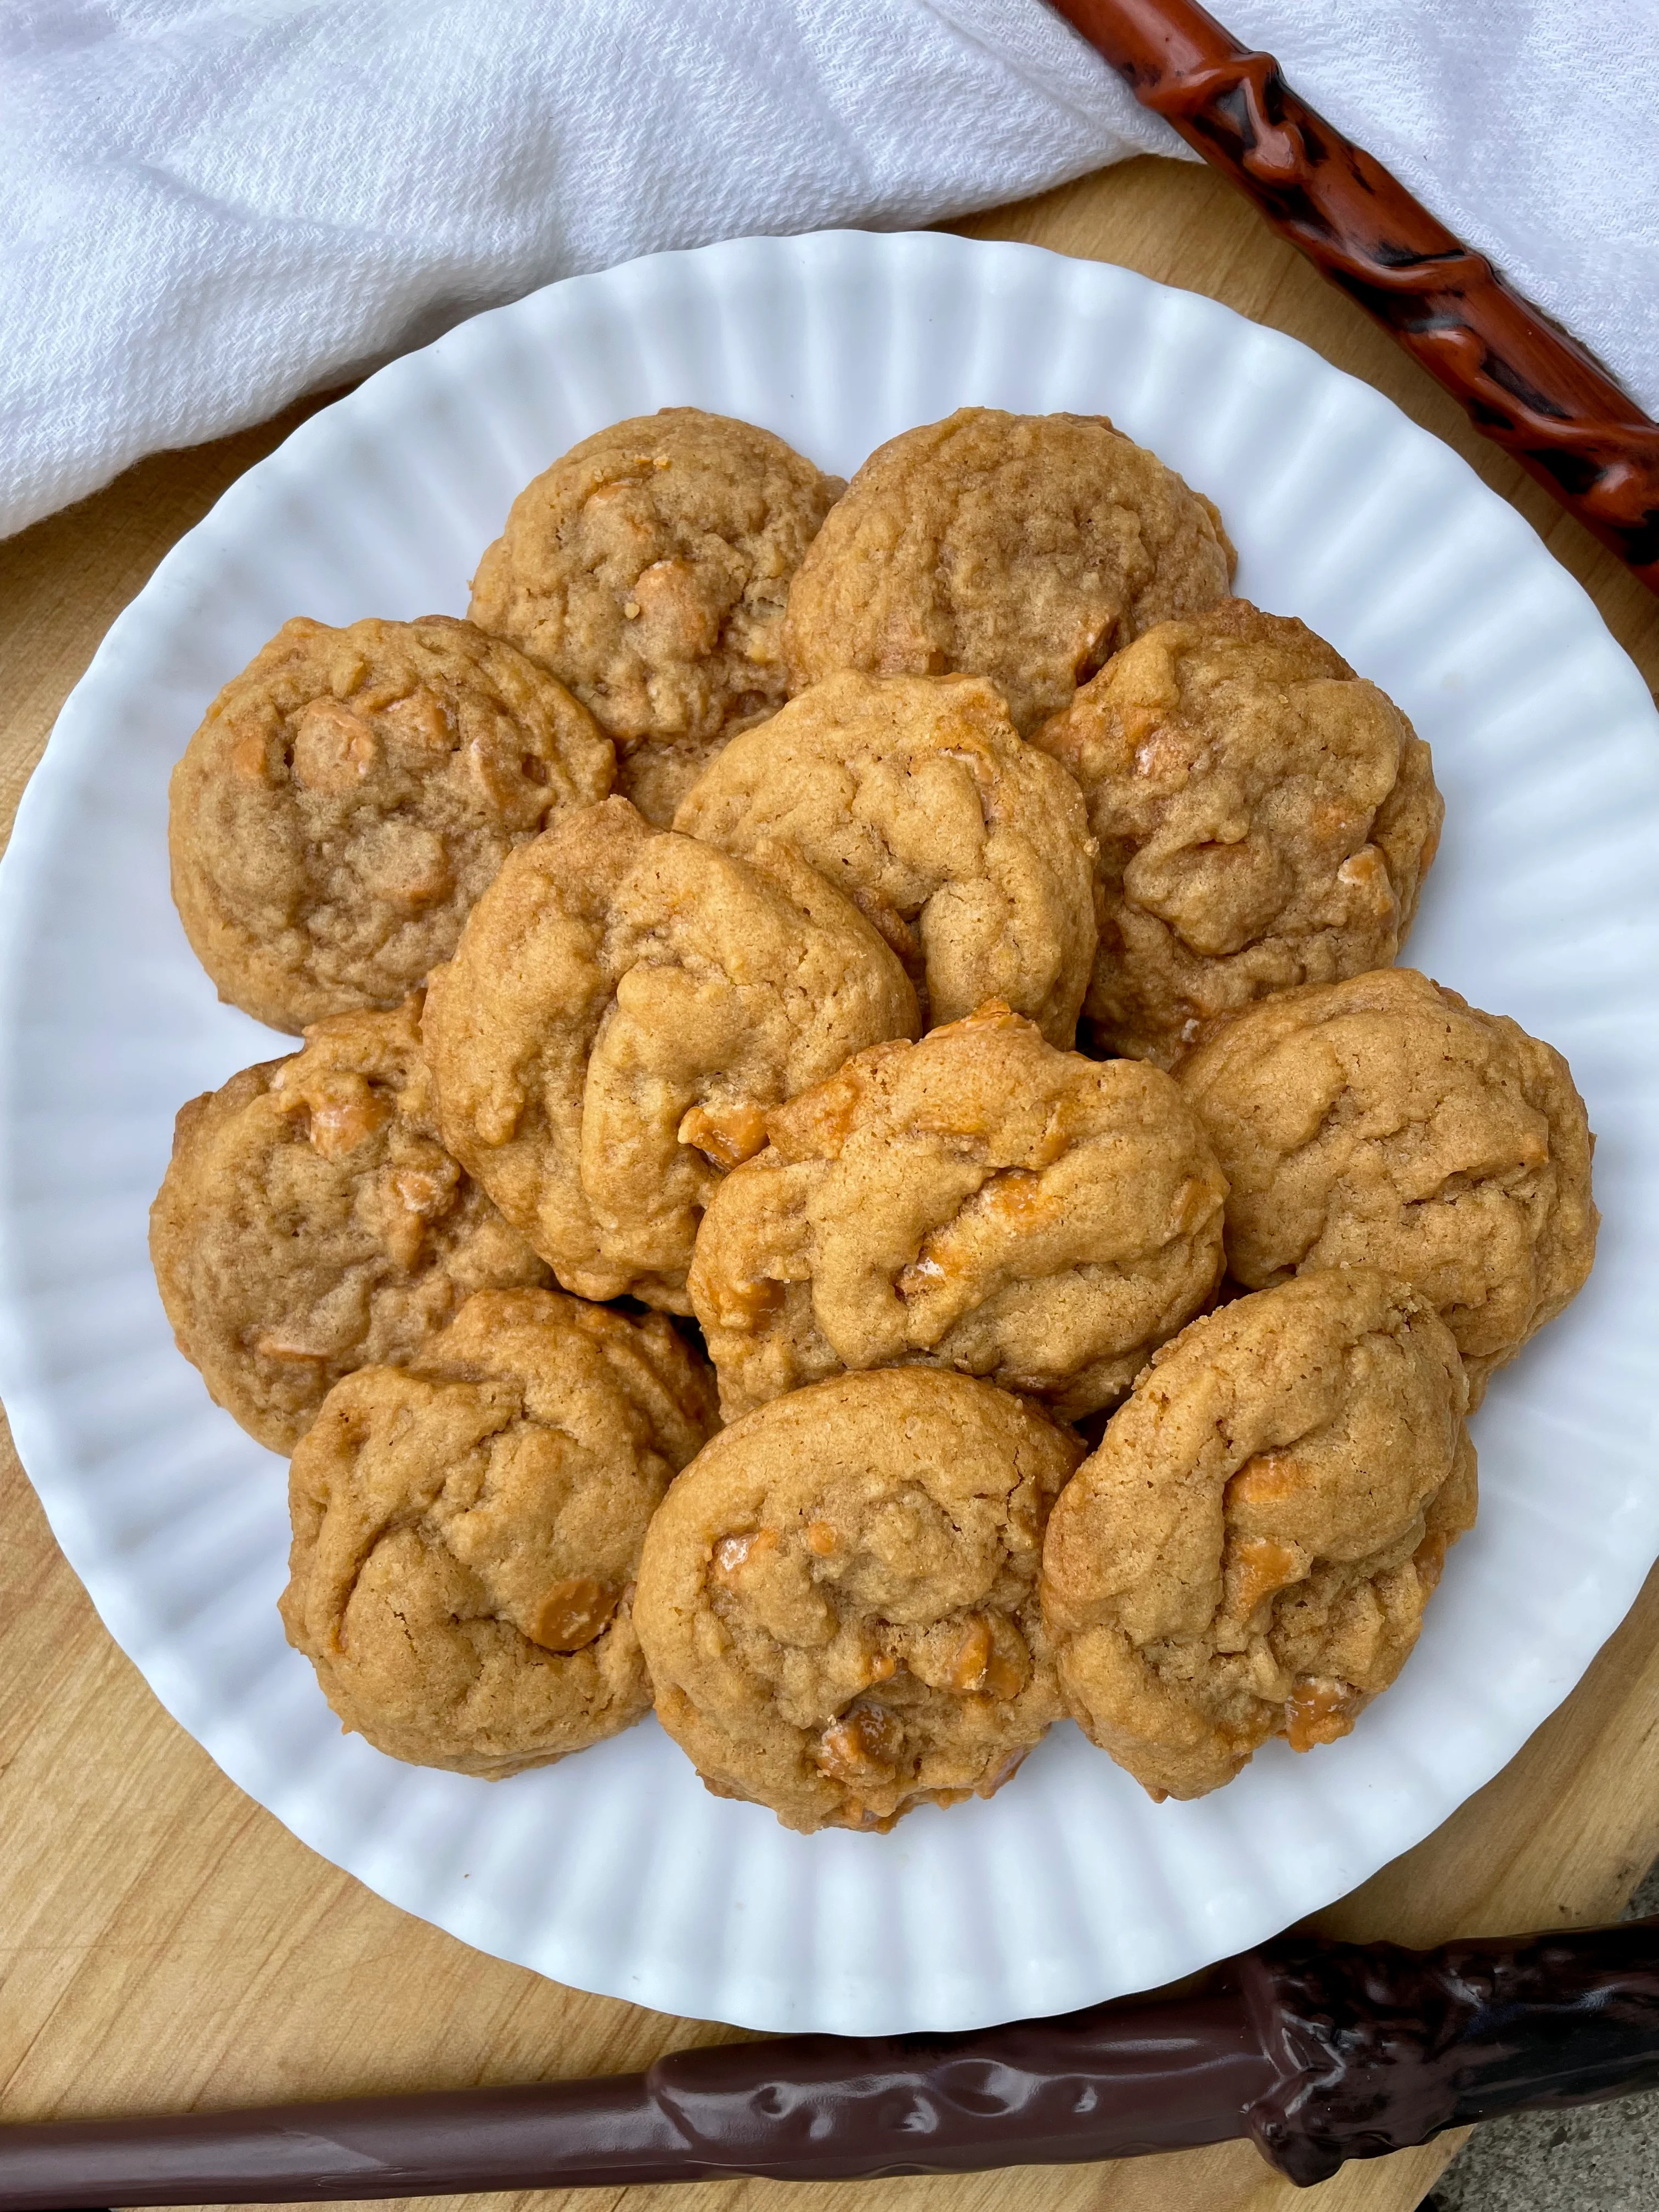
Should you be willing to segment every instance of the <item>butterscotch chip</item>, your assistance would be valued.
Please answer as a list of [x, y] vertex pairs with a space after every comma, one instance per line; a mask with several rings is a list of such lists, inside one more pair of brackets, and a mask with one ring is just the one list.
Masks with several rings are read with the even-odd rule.
[[548, 1291], [478, 1293], [407, 1368], [368, 1368], [337, 1384], [294, 1455], [289, 1486], [294, 1540], [282, 1612], [289, 1640], [313, 1662], [323, 1692], [346, 1727], [399, 1759], [493, 1778], [554, 1760], [629, 1726], [647, 1710], [651, 1695], [633, 1625], [633, 1587], [647, 1523], [672, 1479], [714, 1425], [708, 1370], [660, 1315], [635, 1319]]
[[1242, 1013], [1179, 1065], [1178, 1079], [1208, 1132], [1230, 1184], [1225, 1235], [1231, 1274], [1251, 1288], [1274, 1284], [1303, 1269], [1371, 1261], [1411, 1283], [1434, 1304], [1459, 1344], [1477, 1403], [1488, 1376], [1576, 1296], [1590, 1273], [1599, 1218], [1590, 1195], [1591, 1135], [1565, 1060], [1509, 1018], [1484, 1013], [1413, 969], [1387, 969], [1279, 994]]
[[611, 789], [616, 763], [611, 744], [564, 687], [511, 645], [447, 617], [404, 623], [370, 618], [338, 630], [304, 619], [291, 620], [215, 701], [172, 775], [169, 835], [174, 897], [190, 942], [224, 999], [275, 1028], [297, 1032], [331, 1014], [394, 1006], [453, 951], [467, 911], [514, 848], [540, 831], [559, 809], [599, 801]]
[[855, 908], [787, 847], [762, 848], [741, 860], [688, 837], [653, 830], [624, 799], [569, 815], [511, 860], [473, 913], [452, 963], [433, 979], [424, 1030], [446, 1142], [570, 1290], [595, 1299], [631, 1293], [650, 1304], [689, 1312], [684, 1278], [698, 1222], [721, 1175], [764, 1142], [764, 1114], [870, 1043], [915, 1031], [915, 998], [896, 957]]
[[903, 958], [922, 1002], [924, 1023], [956, 1021], [993, 996], [1033, 1018], [1052, 1042], [1069, 1046], [1095, 952], [1094, 845], [1073, 779], [1019, 738], [994, 685], [973, 678], [873, 678], [848, 671], [810, 687], [766, 723], [731, 740], [681, 804], [674, 827], [738, 854], [773, 839], [785, 841], [859, 905]]
[[753, 425], [688, 407], [618, 422], [580, 442], [521, 492], [474, 578], [471, 617], [485, 629], [513, 640], [566, 683], [615, 739], [622, 756], [620, 787], [653, 821], [667, 827], [678, 797], [696, 773], [696, 756], [732, 724], [773, 710], [787, 696], [781, 637], [787, 591], [800, 560], [841, 487], [775, 436]]
[[405, 1364], [475, 1291], [545, 1284], [550, 1272], [439, 1140], [419, 1036], [419, 999], [392, 1012], [337, 1016], [313, 1025], [300, 1054], [246, 1069], [180, 1109], [171, 1162], [150, 1215], [150, 1246], [159, 1287], [180, 1350], [200, 1370], [211, 1395], [253, 1436], [276, 1451], [291, 1452], [335, 1382], [361, 1366]]
[[1067, 768], [1083, 788], [1097, 844], [1104, 914], [1086, 1010], [1101, 1044], [1170, 1066], [1207, 1025], [1275, 991], [1388, 966], [1398, 954], [1437, 842], [1443, 811], [1427, 747], [1393, 703], [1304, 625], [1236, 602], [1158, 625], [1127, 647], [1032, 738]]
[[789, 1828], [884, 1828], [916, 1805], [990, 1793], [1007, 1779], [1059, 1712], [1052, 1666], [1040, 1619], [1037, 1578], [1044, 1522], [1084, 1447], [1033, 1407], [975, 1379], [924, 1369], [850, 1374], [776, 1400], [716, 1436], [676, 1483], [651, 1524], [642, 1559], [635, 1614], [663, 1724], [689, 1753], [711, 1790], [767, 1804]]
[[792, 692], [844, 667], [884, 675], [963, 672], [988, 678], [1001, 690], [1023, 734], [1062, 708], [1115, 650], [1159, 621], [1211, 606], [1227, 596], [1235, 557], [1215, 508], [1153, 455], [1114, 429], [1105, 418], [1059, 414], [1030, 417], [969, 407], [939, 422], [902, 433], [866, 460], [812, 544], [791, 588], [784, 637]]
[[1476, 1460], [1464, 1425], [1467, 1386], [1451, 1335], [1424, 1297], [1374, 1268], [1311, 1271], [1284, 1286], [1242, 1298], [1194, 1322], [1161, 1351], [1062, 1496], [1048, 1528], [1042, 1593], [1066, 1702], [1085, 1731], [1156, 1797], [1194, 1798], [1230, 1781], [1265, 1740], [1281, 1734], [1299, 1751], [1347, 1734], [1363, 1705], [1395, 1680], [1414, 1644], [1448, 1547], [1475, 1519]]
[[957, 1369], [1044, 1400], [1058, 1413], [1074, 1419], [1120, 1397], [1152, 1352], [1204, 1305], [1221, 1275], [1224, 1182], [1201, 1127], [1168, 1074], [1134, 1060], [1099, 1063], [1048, 1046], [1032, 1024], [995, 1003], [920, 1042], [876, 1046], [766, 1117], [771, 1141], [715, 1190], [699, 1231], [690, 1279], [690, 1300], [719, 1371], [726, 1418], [842, 1370], [917, 1364]]

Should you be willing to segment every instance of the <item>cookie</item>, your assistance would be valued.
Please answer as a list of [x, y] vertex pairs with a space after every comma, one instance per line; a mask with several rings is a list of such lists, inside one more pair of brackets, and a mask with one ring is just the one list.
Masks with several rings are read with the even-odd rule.
[[1467, 1386], [1452, 1336], [1424, 1297], [1376, 1269], [1314, 1270], [1200, 1319], [1159, 1352], [1063, 1495], [1048, 1526], [1042, 1595], [1066, 1705], [1086, 1734], [1158, 1798], [1194, 1798], [1229, 1782], [1267, 1739], [1282, 1734], [1298, 1752], [1348, 1734], [1362, 1706], [1395, 1680], [1414, 1644], [1448, 1547], [1475, 1519], [1476, 1461], [1464, 1426]]
[[1437, 842], [1443, 811], [1427, 747], [1394, 705], [1304, 624], [1236, 601], [1153, 628], [1128, 646], [1032, 737], [1081, 784], [1096, 839], [1103, 905], [1100, 945], [1085, 1007], [1102, 1048], [1170, 1065], [1209, 1025], [1273, 992], [1388, 966], [1397, 956]]
[[688, 837], [653, 830], [623, 799], [566, 816], [548, 835], [514, 854], [472, 914], [453, 961], [432, 980], [424, 1030], [445, 1141], [570, 1290], [596, 1299], [630, 1293], [652, 1304], [689, 1312], [684, 1278], [699, 1218], [722, 1174], [762, 1146], [765, 1114], [870, 1043], [915, 1032], [915, 997], [894, 953], [854, 908], [787, 847], [763, 847], [741, 860]]
[[1592, 1138], [1565, 1060], [1506, 1018], [1486, 1014], [1413, 969], [1387, 969], [1278, 994], [1241, 1014], [1180, 1064], [1176, 1077], [1208, 1132], [1227, 1179], [1226, 1243], [1231, 1275], [1251, 1289], [1273, 1285], [1304, 1268], [1371, 1262], [1410, 1282], [1434, 1304], [1459, 1345], [1477, 1403], [1489, 1374], [1571, 1301], [1589, 1275], [1599, 1220], [1589, 1188]]
[[918, 1804], [989, 1795], [1010, 1777], [1060, 1711], [1036, 1587], [1048, 1510], [1081, 1455], [1081, 1442], [1024, 1401], [969, 1377], [919, 1368], [843, 1376], [773, 1401], [716, 1436], [673, 1486], [648, 1530], [634, 1613], [663, 1722], [714, 1792], [766, 1804], [791, 1829], [884, 1829]]
[[1058, 1415], [1076, 1419], [1121, 1397], [1152, 1352], [1204, 1305], [1221, 1276], [1224, 1182], [1202, 1127], [1168, 1074], [1130, 1060], [1102, 1064], [1048, 1046], [1034, 1026], [994, 1001], [967, 1020], [934, 1030], [920, 1042], [878, 1045], [768, 1115], [769, 1145], [714, 1190], [699, 1231], [690, 1279], [690, 1299], [720, 1374], [722, 1409], [728, 1420], [781, 1394], [842, 1370], [916, 1363], [958, 1370], [1043, 1400]]
[[398, 1759], [495, 1778], [555, 1760], [629, 1726], [647, 1711], [651, 1694], [634, 1627], [632, 1592], [646, 1526], [675, 1474], [696, 1451], [713, 1424], [708, 1370], [660, 1315], [635, 1319], [548, 1291], [479, 1292], [409, 1366], [368, 1368], [337, 1384], [294, 1456], [289, 1485], [294, 1541], [281, 1611], [289, 1641], [313, 1662], [324, 1693], [346, 1728]]
[[276, 1029], [297, 1033], [329, 1015], [395, 1006], [453, 951], [467, 911], [514, 848], [539, 832], [559, 809], [601, 800], [614, 781], [614, 747], [562, 685], [511, 645], [447, 617], [409, 623], [366, 619], [342, 629], [293, 619], [217, 696], [172, 775], [169, 838], [174, 900], [191, 944], [224, 1000]]
[[664, 828], [696, 769], [696, 754], [732, 725], [774, 710], [787, 696], [781, 637], [787, 592], [798, 565], [842, 486], [769, 432], [747, 423], [684, 406], [619, 422], [580, 442], [518, 495], [501, 537], [485, 552], [472, 585], [471, 620], [524, 647], [568, 685], [616, 741], [621, 757], [620, 789]]
[[735, 735], [769, 718], [763, 715], [738, 718], [711, 738], [685, 738], [638, 744], [619, 759], [616, 793], [629, 800], [649, 823], [663, 829], [673, 827], [678, 809], [702, 776]]
[[848, 671], [813, 685], [762, 726], [731, 740], [679, 806], [675, 828], [740, 854], [770, 839], [786, 842], [860, 906], [898, 952], [918, 989], [925, 1024], [956, 1021], [993, 996], [1033, 1018], [1053, 1043], [1069, 1047], [1095, 953], [1094, 844], [1073, 779], [1019, 738], [994, 687], [973, 678], [874, 678]]
[[404, 1364], [474, 1291], [546, 1285], [550, 1273], [438, 1140], [419, 1035], [419, 999], [392, 1012], [336, 1017], [313, 1026], [300, 1054], [242, 1070], [222, 1088], [191, 1101], [178, 1114], [172, 1159], [150, 1214], [150, 1250], [161, 1295], [180, 1351], [200, 1371], [212, 1397], [262, 1444], [290, 1453], [337, 1381], [363, 1365]]
[[1105, 418], [1059, 414], [1030, 417], [969, 407], [941, 422], [902, 433], [866, 460], [806, 554], [790, 591], [783, 642], [793, 692], [845, 667], [882, 675], [966, 673], [988, 678], [1001, 690], [1022, 735], [1064, 707], [1114, 652], [1156, 623], [1213, 605], [1228, 596], [1235, 556], [1215, 509], [1152, 454], [1115, 431]]

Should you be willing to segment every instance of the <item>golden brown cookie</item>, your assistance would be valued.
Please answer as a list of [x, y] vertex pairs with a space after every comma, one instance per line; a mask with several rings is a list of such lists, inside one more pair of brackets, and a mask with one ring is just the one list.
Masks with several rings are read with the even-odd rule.
[[623, 799], [565, 817], [549, 835], [516, 854], [473, 913], [453, 963], [433, 979], [424, 1030], [446, 1141], [569, 1289], [592, 1298], [632, 1293], [652, 1304], [689, 1312], [684, 1279], [698, 1221], [721, 1175], [763, 1144], [765, 1113], [875, 1041], [915, 1033], [915, 997], [894, 953], [852, 905], [787, 847], [763, 848], [740, 860], [688, 837], [653, 830]]
[[744, 854], [766, 840], [785, 841], [860, 907], [900, 955], [918, 988], [925, 1024], [957, 1020], [993, 996], [1033, 1018], [1053, 1043], [1070, 1046], [1095, 952], [1094, 844], [1074, 780], [1017, 735], [997, 690], [979, 678], [874, 678], [848, 671], [811, 687], [759, 727], [731, 740], [679, 806], [676, 829]]
[[367, 619], [340, 630], [295, 618], [220, 693], [173, 773], [169, 831], [173, 894], [188, 939], [223, 999], [275, 1028], [296, 1033], [327, 1015], [395, 1005], [452, 951], [468, 909], [514, 847], [541, 830], [558, 810], [602, 799], [615, 777], [614, 747], [562, 684], [512, 646], [453, 618], [431, 616], [411, 623]]
[[1034, 1026], [995, 1002], [918, 1042], [878, 1045], [768, 1115], [769, 1145], [714, 1191], [698, 1235], [690, 1279], [691, 1302], [718, 1369], [726, 1418], [840, 1370], [916, 1363], [957, 1369], [1042, 1399], [1058, 1414], [1075, 1419], [1121, 1396], [1153, 1350], [1200, 1310], [1223, 1273], [1222, 1215], [1226, 1188], [1202, 1128], [1169, 1075], [1130, 1060], [1100, 1063], [1048, 1046]]
[[246, 1069], [179, 1112], [171, 1163], [150, 1214], [150, 1246], [158, 1285], [180, 1350], [201, 1372], [211, 1395], [263, 1444], [290, 1453], [335, 1382], [362, 1365], [405, 1364], [474, 1291], [546, 1284], [550, 1272], [438, 1140], [415, 997], [394, 1012], [339, 1016], [313, 1025], [300, 1054]]
[[1033, 735], [1082, 785], [1097, 848], [1104, 913], [1086, 1012], [1101, 1045], [1170, 1066], [1207, 1025], [1273, 992], [1386, 966], [1397, 956], [1437, 845], [1443, 812], [1427, 747], [1394, 705], [1304, 624], [1233, 600], [1206, 612], [1159, 624], [1115, 655], [1063, 711]]
[[1001, 690], [1022, 734], [1064, 706], [1114, 652], [1158, 621], [1209, 607], [1227, 596], [1235, 557], [1215, 508], [1160, 461], [1099, 418], [1060, 414], [1027, 416], [966, 407], [945, 421], [902, 433], [864, 463], [811, 546], [791, 588], [783, 640], [793, 692], [843, 667], [884, 675], [962, 672], [988, 678]]
[[620, 790], [665, 828], [704, 750], [731, 726], [773, 710], [787, 696], [780, 635], [787, 595], [796, 567], [842, 486], [761, 428], [687, 407], [618, 422], [579, 443], [518, 495], [501, 535], [485, 552], [473, 583], [471, 617], [484, 629], [513, 640], [566, 683], [616, 741], [621, 755]]
[[337, 1384], [295, 1454], [290, 1472], [291, 1577], [280, 1604], [289, 1641], [312, 1661], [325, 1693], [345, 1727], [398, 1759], [495, 1778], [558, 1759], [629, 1726], [648, 1709], [651, 1693], [633, 1623], [633, 1586], [647, 1524], [672, 1480], [714, 1425], [708, 1369], [660, 1315], [636, 1319], [548, 1291], [478, 1293], [407, 1368], [368, 1368]]
[[1240, 1014], [1181, 1063], [1176, 1077], [1207, 1129], [1231, 1188], [1226, 1209], [1226, 1247], [1232, 1276], [1252, 1289], [1279, 1282], [1303, 1268], [1371, 1262], [1410, 1282], [1434, 1304], [1460, 1346], [1477, 1403], [1489, 1374], [1569, 1303], [1589, 1277], [1599, 1219], [1589, 1189], [1591, 1144], [1584, 1108], [1563, 1057], [1506, 1018], [1486, 1014], [1413, 969], [1388, 969], [1279, 994]]
[[663, 829], [672, 828], [678, 808], [708, 767], [717, 759], [731, 738], [768, 716], [738, 717], [710, 738], [689, 738], [638, 744], [620, 757], [615, 792], [630, 801], [648, 823]]
[[1055, 1507], [1045, 1542], [1042, 1596], [1067, 1706], [1087, 1734], [1158, 1799], [1196, 1797], [1230, 1781], [1268, 1737], [1284, 1734], [1299, 1752], [1347, 1734], [1363, 1705], [1394, 1681], [1413, 1647], [1447, 1548], [1475, 1519], [1475, 1456], [1464, 1425], [1467, 1388], [1455, 1343], [1428, 1302], [1401, 1282], [1369, 1267], [1315, 1271], [1204, 1316], [1160, 1351]]
[[922, 1368], [850, 1374], [776, 1400], [717, 1435], [674, 1485], [647, 1532], [635, 1612], [662, 1721], [715, 1793], [762, 1802], [791, 1829], [884, 1829], [915, 1805], [991, 1793], [1008, 1778], [1060, 1711], [1040, 1616], [1037, 1581], [1044, 1522], [1084, 1447], [1033, 1407], [977, 1380]]

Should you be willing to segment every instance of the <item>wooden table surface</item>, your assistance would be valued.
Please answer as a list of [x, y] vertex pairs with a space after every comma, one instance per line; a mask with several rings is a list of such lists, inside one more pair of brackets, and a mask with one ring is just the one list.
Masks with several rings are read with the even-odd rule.
[[[514, 2081], [625, 2068], [722, 2031], [569, 1990], [481, 1954], [398, 1911], [317, 1857], [234, 1789], [163, 1711], [105, 1632], [53, 1541], [9, 1445], [0, 1444], [0, 2118], [19, 2121]], [[1320, 1918], [1333, 1931], [1420, 1942], [1613, 1917], [1659, 1850], [1659, 1573], [1574, 1695], [1499, 1777], [1429, 1839]], [[1119, 263], [1214, 297], [1297, 337], [1379, 388], [1459, 451], [1525, 514], [1590, 593], [1651, 684], [1659, 675], [1659, 605], [1512, 464], [1475, 438], [1452, 403], [1205, 170], [1146, 158], [958, 228]], [[305, 412], [302, 407], [255, 431], [141, 464], [108, 489], [0, 546], [0, 816], [7, 823], [59, 706], [107, 627], [170, 544]], [[1279, 2212], [1296, 2203], [1340, 2212], [1412, 2212], [1455, 2146], [1452, 2139], [1345, 2172], [1306, 2197], [1276, 2179], [1247, 2145], [1111, 2166], [852, 2185], [740, 2183], [479, 2199], [477, 2205], [690, 2212]]]

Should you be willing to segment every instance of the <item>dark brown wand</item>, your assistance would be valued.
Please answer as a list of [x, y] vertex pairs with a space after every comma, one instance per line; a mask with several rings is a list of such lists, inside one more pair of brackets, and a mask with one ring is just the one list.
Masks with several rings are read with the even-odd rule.
[[356, 2198], [757, 2176], [811, 2181], [1092, 2161], [1250, 2137], [1278, 2170], [1304, 2185], [1328, 2179], [1344, 2161], [1421, 2143], [1443, 2130], [1522, 2108], [1574, 2106], [1659, 2084], [1659, 1920], [1594, 1931], [1455, 1943], [1428, 1953], [1287, 1937], [1232, 1961], [1182, 1992], [1116, 2002], [1060, 2018], [955, 2033], [870, 2039], [803, 2036], [668, 2055], [642, 2075], [174, 2117], [0, 2127], [0, 2209]]
[[1659, 593], [1659, 428], [1586, 351], [1510, 289], [1485, 258], [1465, 246], [1367, 152], [1349, 141], [1287, 87], [1273, 56], [1248, 50], [1193, 0], [1051, 0], [1126, 81], [1137, 96], [1249, 198], [1270, 224], [1388, 331], [1465, 409], [1477, 429], [1510, 453], [1650, 587]]

